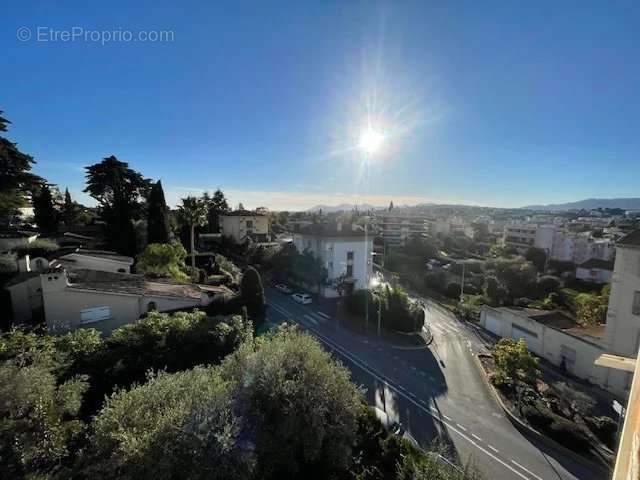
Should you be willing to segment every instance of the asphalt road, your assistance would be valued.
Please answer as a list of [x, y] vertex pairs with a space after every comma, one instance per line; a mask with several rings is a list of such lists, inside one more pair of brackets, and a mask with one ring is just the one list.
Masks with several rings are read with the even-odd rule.
[[313, 334], [338, 358], [350, 369], [354, 381], [364, 387], [369, 403], [385, 411], [392, 420], [399, 420], [414, 439], [423, 447], [429, 447], [436, 438], [449, 449], [449, 457], [462, 463], [471, 462], [477, 465], [487, 479], [545, 480], [558, 479], [603, 480], [602, 473], [591, 471], [580, 464], [526, 438], [505, 417], [480, 377], [471, 355], [483, 348], [482, 343], [473, 330], [446, 311], [433, 307], [427, 308], [427, 321], [435, 338], [429, 348], [414, 350], [400, 348], [378, 340], [374, 334], [366, 336], [347, 329], [313, 305], [304, 306], [296, 303], [288, 296], [267, 288], [268, 320], [274, 323], [295, 322]]

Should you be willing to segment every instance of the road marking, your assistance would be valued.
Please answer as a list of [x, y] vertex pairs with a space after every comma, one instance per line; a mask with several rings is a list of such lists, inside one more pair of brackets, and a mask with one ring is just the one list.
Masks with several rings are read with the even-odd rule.
[[448, 416], [444, 414], [441, 414], [441, 416], [450, 421], [452, 420], [451, 417]]
[[420, 375], [425, 376], [428, 374], [424, 371], [420, 371]]
[[463, 431], [467, 431], [467, 429], [465, 427], [458, 423], [455, 424]]
[[534, 477], [539, 480], [543, 480], [543, 479], [515, 461], [513, 460], [511, 460], [512, 463], [519, 467], [523, 470], [528, 473]]
[[313, 311], [310, 315], [314, 318], [318, 320], [321, 324], [322, 323], [326, 322], [327, 319], [321, 316], [320, 317], [317, 313], [313, 313]]
[[471, 435], [479, 441], [482, 441], [482, 438], [478, 436], [477, 435], [472, 433]]
[[438, 411], [438, 409], [432, 406], [431, 405], [430, 410], [437, 413]]
[[[402, 391], [400, 391], [405, 389], [399, 385], [394, 385], [393, 382], [385, 378], [370, 367], [369, 367], [358, 357], [336, 343], [332, 340], [316, 331], [309, 329], [322, 342], [333, 348], [345, 358], [364, 371], [385, 384], [390, 388], [397, 391], [399, 395], [403, 396], [410, 402], [420, 409], [431, 415], [436, 419], [444, 424], [450, 429], [457, 434], [494, 460], [520, 477], [525, 480], [531, 480], [510, 465], [486, 449], [475, 440], [462, 432], [452, 425], [445, 422], [435, 415], [429, 413], [427, 409], [423, 407], [416, 401]], [[451, 419], [443, 415], [446, 419], [451, 420]], [[287, 311], [286, 314], [291, 315]], [[536, 477], [541, 480], [540, 477]]]
[[418, 369], [414, 366], [412, 366], [409, 368], [413, 371], [415, 371]]
[[456, 327], [452, 325], [448, 324], [443, 324], [442, 327], [447, 330], [453, 333], [460, 333], [460, 330]]
[[[429, 323], [429, 328], [434, 329], [440, 334], [443, 334], [443, 330], [442, 327], [432, 323], [430, 325]], [[447, 333], [445, 332], [444, 332], [445, 334]]]
[[307, 320], [316, 325], [318, 324], [318, 321], [314, 318], [311, 316], [307, 314], [304, 314], [303, 317]]
[[497, 449], [491, 445], [488, 445], [488, 449], [489, 448], [495, 452], [495, 453], [499, 453], [498, 449]]
[[318, 311], [317, 310], [317, 314], [325, 318], [326, 319], [330, 319], [332, 318], [328, 315], [322, 312]]

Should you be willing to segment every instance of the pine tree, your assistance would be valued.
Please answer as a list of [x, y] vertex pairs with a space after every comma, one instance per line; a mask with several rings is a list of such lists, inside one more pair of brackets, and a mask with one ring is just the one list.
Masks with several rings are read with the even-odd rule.
[[36, 223], [43, 234], [50, 235], [57, 231], [57, 224], [58, 214], [54, 206], [52, 194], [48, 185], [44, 184], [33, 197], [34, 217]]
[[161, 243], [159, 244], [169, 243], [170, 232], [168, 211], [162, 186], [159, 179], [152, 187], [148, 199], [147, 239], [148, 244]]
[[[29, 172], [35, 162], [32, 157], [21, 152], [14, 143], [0, 135], [0, 226], [7, 226], [19, 217], [19, 208], [25, 205], [25, 195], [33, 192], [43, 180], [39, 177]], [[0, 132], [7, 132], [7, 125], [11, 122], [2, 117], [2, 113], [0, 109]]]
[[113, 248], [119, 252], [128, 255], [136, 254], [136, 238], [133, 221], [140, 218], [142, 209], [142, 201], [146, 196], [150, 187], [150, 181], [146, 179], [139, 173], [129, 168], [128, 164], [120, 161], [113, 155], [96, 164], [86, 167], [87, 186], [84, 191], [97, 200], [100, 205], [100, 215], [106, 221], [108, 237]]
[[228, 204], [223, 192], [218, 188], [214, 193], [213, 197], [209, 198], [208, 194], [203, 198], [206, 202], [208, 199], [208, 215], [207, 220], [209, 233], [220, 233], [219, 217], [224, 214], [230, 211]]

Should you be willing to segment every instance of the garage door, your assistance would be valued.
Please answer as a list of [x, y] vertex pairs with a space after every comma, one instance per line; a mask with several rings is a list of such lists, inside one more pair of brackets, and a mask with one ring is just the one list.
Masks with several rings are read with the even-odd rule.
[[526, 342], [529, 350], [535, 353], [539, 353], [539, 345], [538, 338], [537, 334], [520, 327], [513, 325], [512, 330], [512, 338], [517, 339], [523, 338]]
[[493, 317], [487, 315], [485, 319], [485, 325], [486, 329], [498, 336], [502, 336], [502, 323], [500, 319]]

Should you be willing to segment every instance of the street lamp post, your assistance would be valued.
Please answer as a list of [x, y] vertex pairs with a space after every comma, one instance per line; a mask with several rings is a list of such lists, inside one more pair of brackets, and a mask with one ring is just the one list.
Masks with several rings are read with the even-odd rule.
[[[365, 168], [367, 168], [371, 155], [380, 149], [384, 141], [384, 136], [381, 132], [374, 129], [370, 123], [361, 134], [359, 141], [359, 147], [364, 155], [364, 162]], [[365, 261], [364, 265], [365, 269], [365, 330], [368, 331], [369, 321], [369, 284], [370, 280], [369, 271], [371, 253], [368, 246], [368, 217], [365, 217], [364, 232]]]

